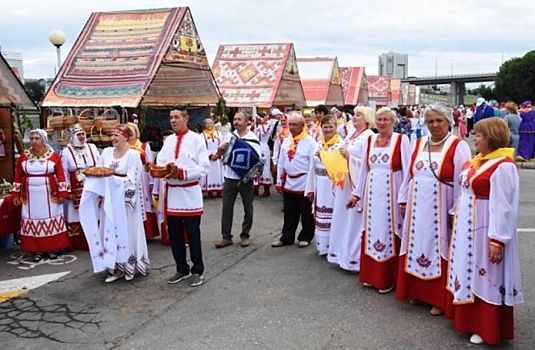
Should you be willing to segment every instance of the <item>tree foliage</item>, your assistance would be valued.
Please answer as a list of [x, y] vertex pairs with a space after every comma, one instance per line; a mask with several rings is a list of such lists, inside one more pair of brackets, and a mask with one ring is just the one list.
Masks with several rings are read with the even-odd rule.
[[37, 81], [29, 81], [24, 84], [25, 89], [30, 97], [34, 102], [39, 103], [42, 99], [44, 96], [45, 92], [45, 88]]
[[472, 90], [471, 89], [471, 94], [480, 96], [486, 99], [487, 100], [493, 99], [496, 97], [495, 90], [492, 86], [488, 86], [484, 84], [481, 84], [480, 86]]
[[495, 86], [496, 97], [500, 100], [503, 101], [511, 100], [520, 103], [526, 99], [535, 100], [535, 50], [526, 53], [522, 58], [513, 58], [503, 63], [498, 72], [496, 77]]

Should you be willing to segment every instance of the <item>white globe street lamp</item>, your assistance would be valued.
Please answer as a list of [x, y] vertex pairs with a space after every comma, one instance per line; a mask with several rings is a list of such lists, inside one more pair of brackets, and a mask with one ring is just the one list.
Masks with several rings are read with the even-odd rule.
[[56, 47], [57, 55], [57, 71], [59, 74], [59, 72], [61, 65], [61, 47], [65, 42], [66, 41], [65, 34], [61, 31], [56, 29], [52, 31], [49, 35], [49, 39], [50, 43], [54, 45]]

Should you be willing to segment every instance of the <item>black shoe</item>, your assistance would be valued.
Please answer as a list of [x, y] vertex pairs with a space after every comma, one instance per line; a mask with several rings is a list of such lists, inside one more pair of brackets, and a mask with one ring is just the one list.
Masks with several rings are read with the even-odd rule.
[[43, 257], [42, 253], [35, 253], [33, 256], [33, 262], [40, 262], [43, 258]]
[[58, 256], [55, 252], [52, 252], [48, 253], [48, 256], [50, 260], [55, 260], [59, 257]]
[[179, 282], [183, 280], [191, 277], [191, 273], [184, 274], [179, 272], [176, 273], [176, 274], [169, 279], [168, 280], [168, 284], [174, 284]]

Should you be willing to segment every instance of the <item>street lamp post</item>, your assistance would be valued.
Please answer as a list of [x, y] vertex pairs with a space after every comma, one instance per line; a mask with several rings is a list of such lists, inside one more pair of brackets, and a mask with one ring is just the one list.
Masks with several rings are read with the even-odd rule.
[[49, 35], [49, 39], [50, 43], [54, 45], [56, 47], [57, 57], [57, 71], [59, 74], [59, 72], [61, 65], [61, 46], [65, 43], [66, 39], [64, 33], [61, 31], [56, 29], [52, 31]]

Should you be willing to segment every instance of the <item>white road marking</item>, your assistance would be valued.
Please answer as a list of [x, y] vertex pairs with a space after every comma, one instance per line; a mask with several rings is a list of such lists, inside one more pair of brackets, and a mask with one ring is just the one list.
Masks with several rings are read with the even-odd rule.
[[535, 232], [535, 228], [517, 228], [517, 232]]
[[62, 277], [70, 273], [70, 271], [65, 272], [51, 274], [48, 274], [36, 276], [0, 281], [0, 294], [10, 292], [22, 290], [30, 290], [44, 285], [50, 282], [57, 280]]

